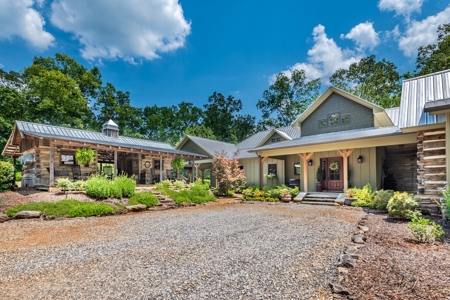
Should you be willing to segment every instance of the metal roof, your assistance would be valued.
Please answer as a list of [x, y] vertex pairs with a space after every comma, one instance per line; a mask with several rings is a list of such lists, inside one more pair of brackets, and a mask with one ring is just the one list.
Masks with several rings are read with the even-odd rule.
[[445, 122], [445, 115], [432, 115], [429, 113], [424, 111], [425, 103], [449, 99], [450, 97], [450, 70], [446, 70], [406, 80], [403, 82], [402, 89], [399, 120], [399, 127], [402, 128], [433, 124]]
[[385, 111], [391, 120], [394, 126], [398, 126], [399, 116], [400, 109], [399, 107], [395, 107], [393, 108], [385, 109]]
[[377, 137], [396, 134], [401, 134], [401, 131], [398, 127], [392, 126], [390, 127], [375, 128], [375, 127], [336, 132], [302, 137], [292, 140], [268, 145], [251, 150], [251, 152], [263, 150], [281, 149], [286, 148], [297, 147], [328, 143], [333, 142], [338, 142], [355, 140], [360, 139]]
[[271, 132], [275, 131], [279, 133], [283, 133], [281, 134], [288, 137], [291, 139], [299, 138], [301, 136], [300, 131], [292, 127], [289, 126], [283, 127], [267, 130], [259, 132], [244, 140], [237, 144], [238, 149], [252, 149], [256, 147], [266, 138], [268, 134], [271, 134]]
[[204, 155], [200, 155], [174, 149], [170, 144], [166, 143], [149, 140], [120, 136], [116, 137], [109, 137], [102, 133], [78, 129], [43, 124], [20, 121], [16, 121], [17, 129], [18, 127], [20, 133], [30, 134], [35, 136], [68, 140], [77, 141], [122, 147], [126, 147], [154, 151], [160, 151], [173, 154], [202, 156]]
[[221, 152], [223, 151], [230, 155], [232, 155], [238, 151], [238, 149], [236, 145], [230, 143], [204, 138], [188, 135], [186, 136], [189, 138], [195, 143], [212, 156], [216, 154], [217, 152]]

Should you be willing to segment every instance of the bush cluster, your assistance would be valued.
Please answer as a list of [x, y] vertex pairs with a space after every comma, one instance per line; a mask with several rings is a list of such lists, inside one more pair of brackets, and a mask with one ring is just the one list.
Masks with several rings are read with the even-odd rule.
[[374, 194], [371, 186], [368, 182], [362, 189], [356, 188], [351, 188], [347, 190], [347, 195], [351, 195], [351, 198], [358, 200], [352, 203], [353, 206], [370, 207], [375, 207], [374, 200]]
[[143, 191], [144, 192], [135, 193], [128, 201], [128, 205], [131, 205], [144, 204], [148, 206], [154, 206], [158, 204], [158, 199], [154, 194], [149, 192]]
[[11, 163], [4, 161], [0, 161], [0, 192], [4, 192], [10, 190], [14, 187], [15, 182], [14, 181], [14, 171], [15, 171], [14, 167]]
[[374, 207], [380, 210], [386, 210], [388, 202], [393, 195], [394, 195], [394, 191], [392, 190], [379, 190], [375, 192], [375, 194], [373, 200]]
[[387, 208], [389, 216], [397, 216], [403, 218], [407, 218], [414, 210], [418, 205], [418, 200], [415, 199], [413, 195], [405, 192], [399, 193], [401, 192], [395, 192], [388, 202]]
[[133, 179], [123, 175], [117, 177], [111, 181], [106, 178], [102, 176], [96, 175], [98, 176], [91, 176], [86, 182], [86, 193], [90, 196], [97, 199], [114, 198], [130, 197], [134, 195], [135, 191], [136, 184]]
[[298, 187], [290, 188], [285, 185], [274, 187], [264, 186], [263, 190], [261, 191], [258, 186], [252, 185], [243, 190], [242, 193], [243, 197], [241, 198], [246, 201], [265, 201], [274, 202], [278, 201], [283, 196], [287, 194], [292, 198], [296, 196], [299, 192]]
[[16, 171], [16, 180], [15, 178], [16, 182], [21, 181], [21, 180], [23, 176], [22, 177], [22, 172], [18, 171], [17, 173]]
[[209, 185], [200, 183], [202, 182], [197, 181], [196, 183], [189, 185], [189, 188], [178, 191], [175, 191], [169, 188], [165, 188], [163, 184], [157, 185], [157, 190], [162, 194], [167, 196], [174, 200], [175, 203], [180, 204], [184, 202], [192, 203], [201, 204], [212, 201], [214, 201], [217, 199], [212, 195], [210, 195], [209, 188], [208, 190]]
[[443, 213], [446, 219], [450, 220], [450, 188], [447, 184], [444, 190], [443, 189], [443, 193], [444, 203], [442, 209], [443, 209]]
[[422, 217], [420, 212], [416, 211], [407, 215], [412, 218], [411, 222], [407, 226], [410, 232], [417, 241], [423, 243], [433, 243], [435, 240], [440, 238], [444, 233], [441, 226], [430, 220]]
[[66, 178], [58, 178], [60, 179], [56, 179], [56, 186], [62, 191], [85, 191], [86, 189], [86, 181], [78, 180], [80, 181], [71, 181], [70, 179]]
[[14, 217], [19, 211], [28, 210], [32, 210], [39, 211], [44, 214], [49, 216], [58, 217], [86, 217], [91, 216], [112, 214], [116, 211], [113, 207], [107, 204], [103, 203], [81, 202], [77, 200], [73, 199], [67, 199], [56, 202], [35, 202], [22, 205], [15, 206], [8, 209], [5, 213], [10, 217]]

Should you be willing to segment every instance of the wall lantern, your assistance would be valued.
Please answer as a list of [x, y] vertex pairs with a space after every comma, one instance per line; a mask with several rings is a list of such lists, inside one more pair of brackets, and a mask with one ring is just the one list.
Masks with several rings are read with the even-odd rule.
[[57, 151], [58, 153], [62, 150], [61, 149], [60, 147], [57, 147]]
[[359, 157], [357, 159], [359, 164], [361, 164], [363, 162], [363, 158], [360, 154]]
[[312, 166], [313, 164], [313, 160], [311, 159], [309, 160], [308, 161], [308, 166]]

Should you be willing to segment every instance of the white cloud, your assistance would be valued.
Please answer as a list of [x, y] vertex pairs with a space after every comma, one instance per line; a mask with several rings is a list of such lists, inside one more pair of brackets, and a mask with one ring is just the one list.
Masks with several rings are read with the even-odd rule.
[[393, 30], [389, 31], [385, 31], [385, 37], [388, 39], [392, 38], [393, 40], [398, 41], [399, 38], [401, 34], [399, 29], [399, 25], [396, 25]]
[[1, 70], [4, 66], [4, 65], [0, 63], [0, 68]]
[[380, 42], [378, 34], [373, 27], [373, 23], [369, 22], [364, 22], [366, 23], [361, 23], [352, 28], [350, 32], [345, 35], [341, 34], [341, 38], [345, 38], [353, 40], [361, 50], [367, 48], [372, 50], [373, 48], [377, 46]]
[[[325, 32], [325, 27], [322, 25], [317, 25], [313, 30], [313, 35], [314, 45], [308, 52], [308, 57], [307, 62], [297, 63], [287, 70], [283, 71], [287, 76], [290, 76], [293, 70], [298, 70], [303, 69], [310, 81], [317, 78], [322, 78], [323, 82], [327, 83], [329, 77], [337, 70], [343, 68], [348, 68], [351, 63], [358, 62], [363, 56], [361, 52], [348, 49], [343, 49], [338, 46], [332, 38], [328, 38]], [[276, 77], [276, 73], [270, 77], [270, 84], [274, 82]]]
[[14, 37], [19, 37], [25, 40], [31, 47], [43, 50], [54, 44], [54, 38], [50, 33], [46, 32], [44, 28], [45, 22], [41, 15], [36, 10], [32, 8], [34, 1], [32, 0], [0, 0], [0, 40], [11, 39]]
[[381, 0], [378, 4], [378, 8], [383, 11], [383, 10], [388, 11], [395, 11], [396, 15], [402, 15], [407, 19], [405, 20], [409, 21], [410, 15], [414, 12], [420, 12], [424, 0]]
[[83, 57], [89, 60], [104, 58], [109, 59], [119, 58], [135, 64], [135, 59], [146, 59], [150, 60], [159, 57], [158, 53], [172, 51], [183, 46], [185, 42], [185, 38], [190, 32], [190, 23], [185, 20], [181, 6], [177, 0], [132, 0], [128, 1], [118, 0], [56, 0], [52, 5], [51, 23], [65, 31], [73, 33], [75, 37], [83, 46], [81, 52]]
[[415, 21], [411, 22], [403, 36], [399, 40], [399, 48], [403, 51], [406, 56], [412, 56], [417, 54], [417, 49], [421, 46], [425, 46], [431, 43], [436, 42], [437, 38], [437, 27], [442, 24], [449, 23], [450, 21], [450, 6], [444, 10], [435, 15], [427, 17], [427, 18], [421, 21]]

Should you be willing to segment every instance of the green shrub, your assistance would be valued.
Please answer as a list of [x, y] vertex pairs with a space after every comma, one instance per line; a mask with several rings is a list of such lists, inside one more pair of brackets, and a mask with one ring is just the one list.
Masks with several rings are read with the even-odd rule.
[[379, 190], [375, 192], [375, 193], [373, 201], [374, 207], [380, 210], [386, 210], [389, 199], [394, 195], [394, 191], [392, 190]]
[[399, 193], [401, 192], [395, 192], [388, 202], [387, 208], [389, 216], [398, 216], [404, 218], [406, 218], [409, 214], [413, 212], [418, 205], [419, 204], [412, 194], [409, 194], [405, 192]]
[[86, 181], [79, 180], [74, 182], [73, 183], [73, 190], [78, 191], [85, 191], [86, 189]]
[[14, 180], [14, 167], [11, 163], [4, 161], [0, 161], [0, 192], [2, 192], [7, 191], [12, 189], [15, 183]]
[[353, 206], [370, 207], [374, 207], [374, 199], [373, 201], [374, 195], [371, 185], [368, 182], [362, 189], [356, 188], [351, 188], [346, 191], [347, 197], [349, 197], [358, 200], [352, 203]]
[[111, 185], [109, 180], [102, 176], [96, 175], [98, 176], [92, 176], [87, 180], [86, 185], [86, 193], [90, 196], [97, 199], [104, 199], [109, 197], [111, 193]]
[[101, 215], [113, 213], [115, 209], [107, 204], [101, 203], [100, 204], [87, 202], [82, 202], [72, 199], [68, 199], [55, 202], [35, 202], [22, 205], [15, 206], [8, 209], [5, 213], [10, 217], [15, 217], [18, 211], [28, 210], [32, 210], [39, 211], [44, 214], [49, 216], [58, 217], [68, 216], [71, 217], [81, 217], [88, 216]]
[[108, 182], [109, 186], [109, 193], [108, 198], [116, 198], [121, 199], [122, 197], [122, 190], [120, 186], [116, 184], [115, 183], [114, 181], [110, 181]]
[[17, 173], [16, 171], [16, 181], [21, 181], [22, 177], [22, 172], [18, 171]]
[[158, 199], [154, 194], [149, 192], [143, 191], [144, 192], [135, 193], [128, 201], [128, 205], [131, 205], [144, 204], [148, 206], [154, 206], [158, 204]]
[[179, 191], [175, 191], [171, 189], [167, 188], [163, 186], [158, 186], [157, 190], [162, 194], [168, 196], [173, 199], [176, 204], [180, 204], [184, 202], [201, 204], [207, 202], [214, 201], [217, 199], [211, 195], [209, 190], [205, 184], [197, 184], [191, 185], [191, 189], [184, 189]]
[[173, 183], [173, 184], [176, 188], [181, 189], [185, 187], [185, 186], [184, 182], [180, 181], [179, 182], [178, 180]]
[[422, 217], [420, 212], [416, 211], [408, 215], [413, 219], [409, 222], [407, 226], [410, 232], [417, 241], [423, 243], [433, 243], [435, 240], [440, 238], [444, 233], [441, 226], [430, 220]]
[[450, 188], [447, 184], [445, 188], [443, 191], [444, 204], [442, 208], [443, 210], [444, 215], [449, 221], [450, 219]]
[[299, 193], [299, 187], [297, 186], [293, 188], [289, 188], [290, 193], [292, 198], [296, 197]]
[[134, 179], [130, 178], [125, 175], [120, 175], [115, 178], [113, 182], [113, 185], [117, 186], [117, 187], [120, 191], [121, 196], [117, 198], [126, 197], [128, 198], [134, 195], [136, 186], [136, 182]]
[[163, 186], [167, 188], [171, 186], [172, 184], [170, 180], [167, 179], [162, 181]]
[[74, 185], [72, 181], [67, 178], [59, 178], [57, 179], [56, 180], [57, 185], [56, 183], [57, 188], [61, 190], [62, 191], [70, 191], [74, 190]]
[[69, 217], [86, 217], [93, 216], [108, 215], [114, 213], [116, 210], [111, 206], [107, 204], [102, 203], [98, 204], [94, 203], [82, 203], [82, 205], [80, 201], [80, 205], [74, 207], [69, 211], [68, 216]]

